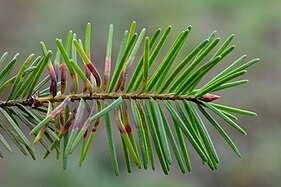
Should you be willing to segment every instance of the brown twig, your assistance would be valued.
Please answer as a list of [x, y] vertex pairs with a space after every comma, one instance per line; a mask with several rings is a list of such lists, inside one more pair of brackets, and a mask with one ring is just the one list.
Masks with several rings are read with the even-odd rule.
[[91, 95], [87, 94], [83, 94], [65, 95], [53, 97], [49, 96], [50, 97], [40, 97], [36, 98], [30, 97], [28, 99], [22, 100], [20, 100], [0, 101], [0, 107], [11, 106], [16, 106], [20, 105], [31, 106], [35, 104], [33, 103], [46, 103], [49, 101], [53, 103], [54, 102], [58, 102], [63, 101], [66, 97], [70, 97], [71, 101], [83, 99], [86, 100], [95, 100], [100, 99], [98, 100], [111, 99], [118, 99], [121, 95], [122, 99], [137, 99], [142, 100], [146, 99], [163, 100], [188, 100], [196, 102], [200, 102], [198, 99], [191, 96], [182, 95], [180, 96], [176, 96], [165, 94], [144, 94], [124, 93], [109, 93], [111, 94], [105, 93], [94, 93]]

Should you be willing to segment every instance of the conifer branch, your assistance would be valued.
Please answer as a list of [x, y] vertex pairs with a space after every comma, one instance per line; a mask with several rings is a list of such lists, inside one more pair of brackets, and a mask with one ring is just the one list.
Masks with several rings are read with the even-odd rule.
[[[163, 59], [159, 59], [159, 55], [172, 29], [170, 25], [160, 37], [161, 29], [157, 30], [153, 36], [146, 36], [146, 28], [141, 29], [139, 35], [134, 21], [129, 30], [125, 31], [121, 41], [118, 56], [114, 62], [112, 56], [113, 44], [113, 24], [109, 28], [104, 66], [102, 71], [97, 68], [96, 62], [91, 53], [91, 23], [86, 25], [85, 44], [76, 34], [69, 30], [65, 43], [62, 39], [56, 39], [57, 48], [55, 53], [48, 49], [44, 43], [40, 43], [43, 55], [34, 59], [33, 53], [24, 61], [17, 75], [9, 76], [18, 61], [19, 54], [16, 54], [0, 72], [0, 92], [9, 91], [6, 99], [0, 100], [0, 142], [7, 150], [11, 152], [11, 147], [2, 134], [6, 134], [22, 153], [35, 159], [34, 148], [33, 144], [39, 142], [47, 150], [43, 158], [47, 158], [54, 150], [57, 158], [62, 157], [63, 168], [66, 169], [69, 156], [80, 146], [80, 154], [79, 165], [83, 164], [93, 142], [96, 133], [101, 133], [98, 128], [105, 118], [107, 136], [110, 155], [115, 175], [119, 175], [118, 156], [115, 147], [112, 124], [115, 124], [120, 136], [127, 172], [132, 172], [131, 158], [137, 167], [147, 169], [149, 164], [155, 170], [155, 158], [159, 160], [164, 173], [168, 175], [174, 156], [182, 173], [192, 170], [189, 154], [189, 149], [194, 149], [196, 153], [211, 170], [219, 169], [219, 156], [208, 130], [208, 125], [212, 125], [240, 158], [241, 154], [237, 147], [219, 123], [216, 118], [220, 118], [243, 135], [247, 133], [237, 122], [237, 114], [253, 116], [257, 113], [213, 102], [222, 96], [216, 92], [248, 83], [248, 80], [236, 80], [247, 73], [247, 69], [258, 62], [258, 58], [245, 62], [246, 55], [242, 56], [211, 79], [206, 81], [206, 75], [220, 63], [235, 49], [235, 45], [230, 45], [234, 37], [233, 33], [216, 49], [221, 39], [216, 37], [216, 30], [206, 39], [194, 47], [182, 60], [178, 62], [178, 57], [187, 40], [191, 36], [192, 26], [188, 26], [184, 31], [179, 34]], [[29, 135], [35, 137], [32, 145], [23, 130], [26, 126], [30, 130]], [[6, 61], [7, 53], [4, 53], [0, 59], [0, 66]], [[48, 70], [49, 76], [42, 77], [43, 70]], [[84, 83], [83, 88], [79, 88], [79, 79]], [[185, 141], [189, 142], [191, 146], [186, 148]], [[154, 68], [156, 61], [161, 62]], [[0, 146], [0, 156], [3, 156]], [[115, 120], [110, 119], [113, 115]]]

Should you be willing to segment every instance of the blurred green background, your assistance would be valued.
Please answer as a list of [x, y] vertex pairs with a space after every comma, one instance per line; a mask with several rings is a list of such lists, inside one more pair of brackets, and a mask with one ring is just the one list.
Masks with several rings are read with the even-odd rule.
[[251, 81], [248, 85], [228, 90], [222, 93], [221, 103], [252, 110], [258, 113], [258, 117], [240, 117], [239, 122], [247, 131], [248, 135], [244, 137], [228, 128], [227, 130], [242, 152], [243, 159], [237, 158], [225, 142], [214, 130], [210, 130], [219, 154], [221, 162], [218, 171], [214, 172], [203, 166], [195, 153], [191, 152], [193, 172], [185, 175], [181, 174], [175, 162], [169, 176], [164, 176], [159, 165], [156, 171], [133, 169], [132, 174], [127, 174], [122, 158], [121, 146], [117, 146], [121, 170], [121, 177], [115, 177], [112, 170], [105, 137], [105, 128], [101, 127], [90, 152], [82, 169], [77, 166], [78, 155], [72, 157], [67, 171], [62, 171], [61, 162], [51, 158], [42, 161], [40, 147], [37, 147], [37, 162], [23, 156], [15, 149], [13, 154], [5, 153], [5, 159], [0, 160], [0, 187], [29, 186], [53, 187], [66, 186], [132, 186], [136, 187], [147, 186], [186, 186], [198, 187], [209, 186], [240, 186], [244, 187], [281, 186], [280, 177], [281, 177], [280, 144], [281, 140], [280, 125], [281, 62], [280, 58], [281, 46], [281, 0], [238, 0], [234, 1], [218, 0], [200, 0], [196, 1], [180, 0], [153, 0], [118, 0], [114, 1], [96, 0], [65, 0], [57, 1], [19, 0], [0, 0], [0, 54], [8, 50], [10, 59], [14, 53], [19, 52], [22, 60], [32, 52], [41, 56], [39, 43], [42, 39], [50, 49], [55, 49], [55, 37], [65, 38], [67, 31], [72, 28], [80, 37], [84, 35], [85, 26], [88, 21], [92, 22], [94, 31], [92, 52], [96, 62], [103, 64], [107, 37], [107, 31], [109, 24], [113, 23], [115, 27], [114, 36], [115, 55], [124, 29], [128, 29], [132, 20], [137, 21], [139, 32], [142, 27], [147, 27], [147, 32], [150, 36], [159, 27], [165, 29], [170, 23], [173, 27], [172, 37], [167, 41], [172, 42], [180, 31], [184, 30], [189, 24], [193, 26], [193, 30], [187, 43], [186, 50], [181, 51], [182, 56], [196, 44], [206, 38], [214, 30], [218, 30], [218, 36], [224, 39], [233, 32], [236, 36], [234, 43], [238, 46], [231, 56], [225, 59], [225, 65], [232, 62], [243, 54], [248, 54], [248, 59], [259, 57], [261, 61], [247, 72], [246, 78]]

